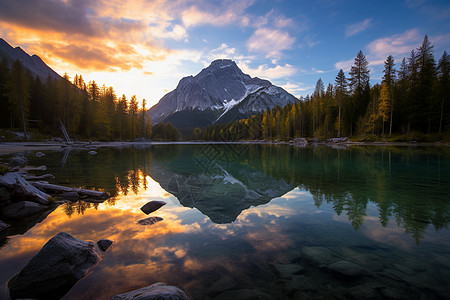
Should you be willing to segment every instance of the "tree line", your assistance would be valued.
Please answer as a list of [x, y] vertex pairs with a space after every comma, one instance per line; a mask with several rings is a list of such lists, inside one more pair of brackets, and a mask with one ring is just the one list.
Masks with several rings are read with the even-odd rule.
[[342, 69], [337, 73], [334, 84], [330, 83], [325, 87], [322, 79], [318, 79], [313, 93], [301, 98], [297, 103], [271, 109], [259, 114], [227, 124], [194, 129], [191, 139], [220, 140], [264, 139], [269, 140], [278, 139], [285, 140], [301, 137], [318, 137], [325, 138], [361, 135], [385, 136], [394, 134], [407, 134], [413, 132], [428, 134], [446, 132], [450, 131], [449, 74], [449, 58], [446, 50], [437, 63], [434, 57], [433, 46], [426, 35], [420, 47], [411, 51], [409, 57], [403, 59], [397, 69], [392, 54], [386, 58], [381, 83], [370, 86], [370, 76], [369, 63], [362, 51], [359, 51], [347, 76]]
[[43, 82], [39, 77], [35, 77], [17, 60], [10, 66], [5, 58], [0, 64], [0, 128], [22, 128], [26, 139], [28, 138], [27, 127], [37, 128], [39, 132], [52, 135], [61, 135], [60, 127], [62, 122], [71, 138], [79, 139], [122, 140], [133, 140], [139, 137], [168, 140], [178, 140], [178, 131], [171, 124], [159, 124], [153, 127], [147, 111], [145, 98], [140, 106], [137, 98], [134, 94], [129, 100], [125, 95], [118, 97], [112, 87], [100, 86], [94, 81], [85, 82], [81, 75], [75, 75], [72, 82], [67, 74], [57, 79], [49, 78]]

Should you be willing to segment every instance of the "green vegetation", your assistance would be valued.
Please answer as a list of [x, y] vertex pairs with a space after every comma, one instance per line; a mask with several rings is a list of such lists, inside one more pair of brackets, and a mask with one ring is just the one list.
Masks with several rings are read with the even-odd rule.
[[422, 45], [416, 50], [412, 50], [409, 58], [403, 60], [397, 72], [392, 55], [385, 60], [382, 82], [370, 87], [368, 63], [363, 53], [359, 51], [349, 72], [350, 78], [346, 78], [343, 70], [339, 70], [334, 84], [328, 84], [326, 90], [321, 79], [318, 80], [313, 94], [302, 97], [298, 103], [268, 110], [261, 114], [229, 124], [212, 126], [202, 129], [197, 127], [191, 135], [191, 139], [214, 140], [287, 140], [300, 137], [313, 137], [326, 138], [346, 136], [359, 140], [368, 141], [390, 140], [395, 141], [431, 141], [448, 140], [450, 129], [449, 57], [445, 50], [437, 65], [433, 55], [433, 46], [425, 35]]
[[[155, 139], [172, 140], [178, 139], [178, 132], [169, 124], [159, 125], [156, 137], [153, 134], [151, 121], [147, 113], [145, 98], [142, 101], [142, 106], [138, 106], [138, 100], [135, 95], [128, 99], [123, 95], [118, 98], [112, 87], [98, 86], [94, 80], [86, 84], [81, 75], [76, 75], [71, 83], [67, 74], [56, 80], [49, 78], [43, 83], [39, 77], [35, 78], [16, 60], [10, 69], [7, 62], [3, 59], [0, 63], [0, 128], [9, 128], [16, 130], [20, 127], [25, 139], [42, 140], [51, 136], [61, 136], [60, 125], [61, 121], [72, 139], [125, 140], [133, 140], [138, 137]], [[4, 141], [17, 140], [16, 136], [4, 130], [2, 134]], [[31, 130], [33, 133], [30, 138], [28, 134]]]

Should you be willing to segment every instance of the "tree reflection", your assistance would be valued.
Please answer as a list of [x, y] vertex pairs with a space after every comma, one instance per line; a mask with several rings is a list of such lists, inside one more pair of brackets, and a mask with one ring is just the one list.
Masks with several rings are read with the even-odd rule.
[[[187, 146], [173, 145], [154, 145], [147, 149], [126, 148], [101, 150], [94, 158], [83, 152], [71, 154], [60, 174], [54, 174], [63, 184], [104, 190], [114, 196], [105, 203], [113, 206], [116, 200], [115, 196], [139, 193], [139, 189], [147, 189], [146, 176], [150, 176], [169, 192], [176, 196], [183, 205], [197, 208], [214, 219], [211, 214], [222, 214], [221, 222], [232, 222], [245, 207], [261, 205], [280, 195], [270, 192], [278, 187], [278, 193], [284, 193], [296, 186], [311, 193], [316, 206], [320, 207], [325, 203], [330, 204], [337, 215], [346, 214], [353, 227], [358, 230], [364, 222], [369, 203], [374, 203], [378, 209], [379, 222], [384, 228], [394, 221], [418, 242], [423, 239], [424, 233], [430, 224], [437, 230], [447, 227], [450, 220], [450, 204], [447, 200], [450, 190], [450, 159], [448, 151], [437, 148], [408, 148], [361, 146], [344, 149], [333, 149], [326, 147], [299, 148], [286, 145], [228, 145], [191, 145]], [[95, 204], [83, 202], [65, 204], [64, 209], [68, 217], [75, 213], [82, 214], [87, 209], [96, 208]], [[223, 180], [228, 175], [242, 184], [248, 191], [230, 190], [231, 185], [217, 184], [219, 174]], [[230, 200], [226, 203], [225, 196], [245, 199], [241, 206]], [[229, 212], [229, 217], [223, 217]]]

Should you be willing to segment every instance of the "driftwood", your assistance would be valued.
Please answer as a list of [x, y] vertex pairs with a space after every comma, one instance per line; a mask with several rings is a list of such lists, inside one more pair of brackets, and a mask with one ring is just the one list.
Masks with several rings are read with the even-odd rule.
[[40, 181], [36, 182], [32, 182], [31, 184], [37, 188], [46, 191], [50, 193], [59, 193], [72, 192], [76, 192], [82, 196], [87, 196], [93, 198], [101, 199], [104, 200], [109, 198], [111, 196], [106, 193], [99, 191], [85, 189], [62, 186], [50, 184], [46, 182]]
[[48, 199], [50, 195], [48, 195], [32, 185], [22, 177], [19, 173], [15, 172], [10, 172], [0, 176], [0, 186], [2, 186], [12, 194], [16, 200], [24, 200], [36, 202], [40, 204], [48, 205], [49, 203]]
[[46, 174], [38, 176], [36, 176], [31, 174], [25, 173], [27, 174], [21, 174], [22, 177], [27, 180], [40, 180], [52, 178], [56, 178], [51, 174]]

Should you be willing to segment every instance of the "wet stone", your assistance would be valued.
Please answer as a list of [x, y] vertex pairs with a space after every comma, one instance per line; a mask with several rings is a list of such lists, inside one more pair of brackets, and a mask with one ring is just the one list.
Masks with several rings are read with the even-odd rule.
[[101, 251], [105, 252], [113, 243], [113, 241], [108, 239], [102, 239], [97, 242], [97, 245]]
[[150, 213], [155, 211], [162, 207], [162, 206], [166, 205], [166, 202], [162, 201], [158, 201], [154, 200], [156, 201], [151, 201], [146, 204], [140, 208], [146, 214], [150, 214]]
[[277, 272], [280, 276], [282, 278], [291, 278], [292, 276], [301, 272], [305, 269], [304, 268], [302, 265], [298, 264], [273, 264], [274, 267]]
[[2, 211], [3, 215], [8, 219], [21, 219], [35, 214], [41, 211], [48, 209], [48, 207], [37, 203], [26, 201], [23, 201], [15, 203], [3, 208]]

